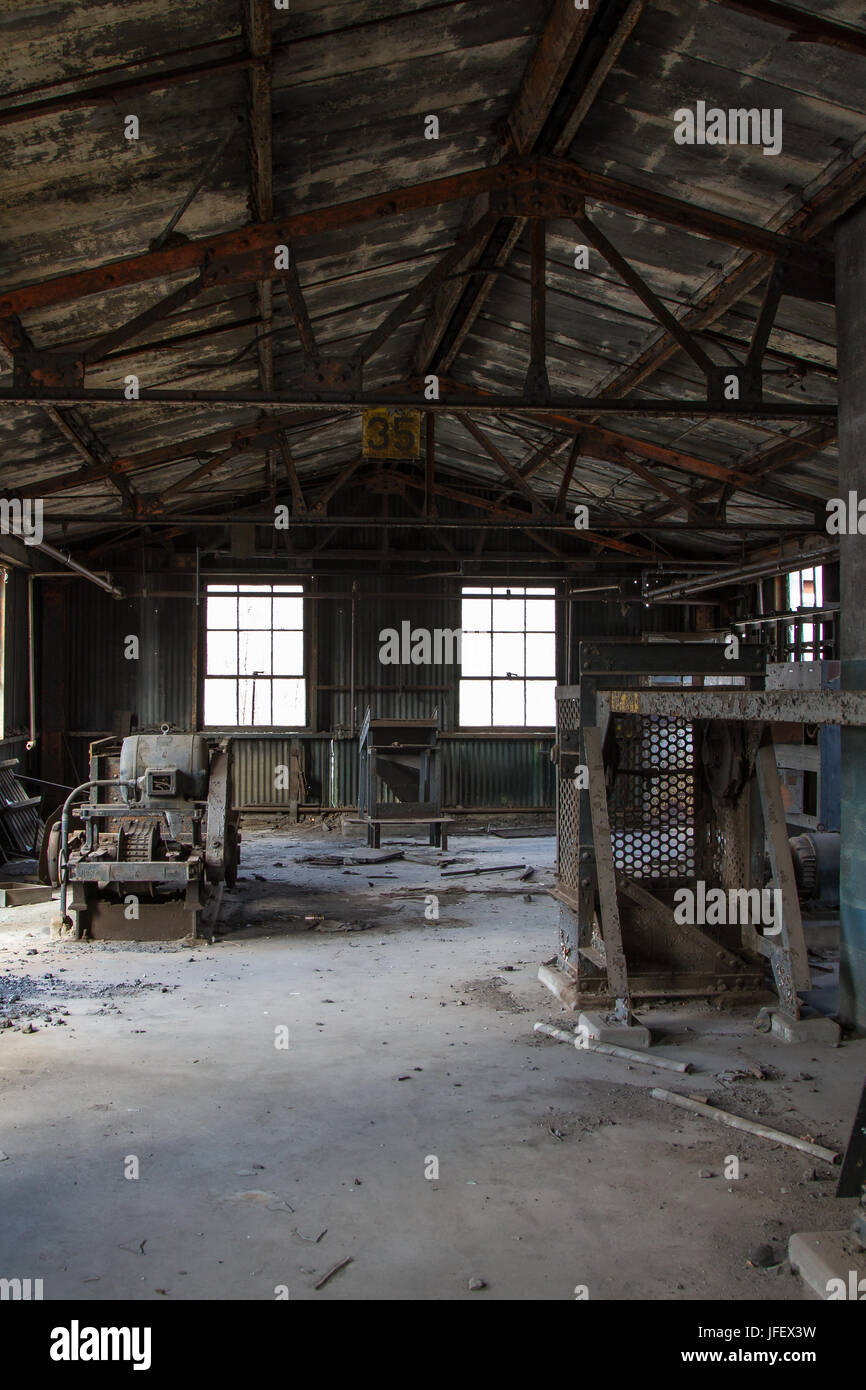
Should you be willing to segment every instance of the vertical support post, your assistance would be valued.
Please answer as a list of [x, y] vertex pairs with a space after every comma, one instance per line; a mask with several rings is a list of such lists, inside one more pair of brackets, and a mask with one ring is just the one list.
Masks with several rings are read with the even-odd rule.
[[67, 783], [64, 749], [64, 731], [67, 727], [66, 696], [67, 653], [66, 649], [68, 585], [64, 581], [54, 582], [45, 579], [40, 593], [42, 630], [41, 655], [41, 712], [40, 773], [46, 780], [61, 784]]
[[589, 783], [589, 795], [593, 834], [601, 921], [609, 987], [614, 999], [628, 1003], [628, 983], [626, 962], [623, 947], [617, 895], [615, 868], [603, 762], [601, 730], [596, 726], [584, 726], [584, 737]]
[[[861, 205], [836, 227], [836, 249], [839, 410], [839, 496], [848, 500], [850, 491], [866, 497], [866, 206]], [[866, 838], [866, 801], [862, 795], [866, 779], [866, 728], [842, 728], [840, 907], [841, 943], [839, 1021], [845, 1026], [866, 1030], [866, 856], [862, 851]], [[866, 690], [866, 606], [862, 603], [866, 575], [866, 540], [858, 534], [840, 536], [840, 628], [841, 690]]]
[[530, 334], [530, 362], [525, 386], [527, 397], [544, 403], [550, 399], [550, 389], [546, 361], [546, 226], [544, 218], [538, 217], [530, 221], [531, 259], [531, 311]]
[[760, 937], [762, 945], [769, 942], [769, 957], [783, 1007], [799, 1017], [798, 991], [809, 991], [812, 983], [792, 856], [790, 848], [774, 746], [768, 732], [756, 756], [756, 771], [773, 875], [782, 895], [781, 938]]
[[434, 491], [435, 475], [435, 415], [429, 410], [425, 415], [425, 517], [434, 518], [437, 514]]

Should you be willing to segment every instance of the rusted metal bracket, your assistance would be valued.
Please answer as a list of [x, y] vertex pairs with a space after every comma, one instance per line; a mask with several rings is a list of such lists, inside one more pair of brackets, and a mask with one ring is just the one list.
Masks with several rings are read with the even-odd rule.
[[26, 390], [32, 388], [59, 387], [82, 387], [84, 383], [84, 363], [81, 355], [22, 348], [13, 353], [13, 375], [15, 389]]
[[491, 210], [502, 216], [530, 218], [555, 218], [574, 217], [583, 213], [585, 200], [581, 194], [544, 179], [538, 179], [492, 194], [490, 200]]
[[232, 255], [221, 256], [208, 250], [201, 269], [201, 285], [204, 289], [223, 284], [231, 284], [251, 280], [263, 280], [275, 278], [281, 274], [274, 266], [273, 247], [257, 247]]
[[303, 380], [305, 389], [315, 393], [336, 392], [345, 395], [354, 396], [362, 391], [363, 364], [360, 358], [352, 357], [348, 358], [326, 357], [307, 357], [304, 362]]

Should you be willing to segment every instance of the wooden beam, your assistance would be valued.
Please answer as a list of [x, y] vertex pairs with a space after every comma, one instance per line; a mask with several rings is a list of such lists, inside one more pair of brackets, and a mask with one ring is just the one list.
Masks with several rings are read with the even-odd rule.
[[540, 401], [550, 400], [550, 388], [546, 362], [546, 225], [543, 218], [537, 217], [530, 222], [531, 282], [530, 326], [530, 360], [524, 389], [527, 396]]
[[800, 239], [730, 217], [662, 193], [655, 189], [636, 185], [588, 170], [564, 160], [541, 160], [542, 176], [550, 180], [551, 185], [646, 218], [654, 222], [677, 226], [708, 239], [769, 255], [786, 256], [809, 269], [831, 265], [830, 254], [808, 246]]
[[522, 79], [515, 104], [508, 118], [508, 127], [512, 149], [521, 153], [531, 152], [553, 108], [587, 33], [596, 7], [577, 9], [573, 0], [553, 0], [548, 18]]
[[784, 282], [784, 269], [777, 262], [768, 280], [765, 294], [750, 343], [746, 360], [747, 369], [754, 370], [760, 369], [782, 295]]
[[315, 358], [318, 354], [315, 334], [293, 259], [280, 276], [285, 290], [291, 313], [303, 351], [308, 358]]
[[301, 424], [312, 423], [328, 417], [328, 411], [316, 411], [302, 417], [297, 415], [264, 417], [248, 425], [230, 427], [196, 436], [175, 445], [162, 446], [133, 455], [115, 458], [110, 461], [92, 461], [87, 468], [61, 474], [21, 490], [21, 497], [43, 497], [75, 489], [107, 478], [112, 480], [123, 475], [170, 464], [229, 446], [240, 450], [244, 444], [278, 434], [283, 429]]
[[568, 458], [561, 480], [555, 508], [557, 514], [565, 513], [568, 494], [577, 461], [580, 453], [582, 438], [581, 434], [575, 434]]
[[229, 461], [237, 455], [237, 450], [233, 446], [221, 452], [213, 455], [195, 470], [162, 490], [161, 495], [162, 499], [177, 495], [185, 491], [202, 478], [208, 476], [218, 469], [221, 465]]
[[[273, 217], [271, 33], [271, 18], [273, 11], [271, 0], [244, 0], [243, 17], [244, 31], [251, 58], [256, 62], [249, 72], [249, 104], [250, 206], [255, 222], [268, 224]], [[262, 390], [272, 390], [274, 385], [274, 365], [272, 331], [273, 319], [273, 289], [271, 277], [265, 277], [256, 282], [260, 325], [257, 341], [259, 380]]]
[[396, 329], [414, 312], [477, 247], [485, 241], [498, 220], [498, 215], [488, 212], [470, 227], [413, 289], [406, 293], [378, 327], [369, 334], [360, 347], [358, 354], [364, 362], [368, 361], [391, 336]]
[[512, 484], [514, 489], [523, 495], [530, 504], [534, 512], [544, 512], [548, 510], [525, 480], [521, 474], [507, 458], [479, 428], [469, 416], [458, 412], [456, 417], [464, 428], [481, 446], [497, 464]]
[[866, 57], [866, 32], [818, 15], [811, 14], [798, 7], [778, 3], [774, 0], [715, 0], [716, 3], [745, 15], [788, 30], [790, 40], [799, 43], [813, 43], [830, 45]]
[[[436, 495], [488, 513], [494, 518], [526, 521], [526, 525], [522, 529], [533, 526], [533, 518], [520, 511], [438, 482], [433, 489]], [[574, 532], [575, 537], [590, 544], [642, 559], [655, 559], [655, 553], [648, 549], [600, 532], [580, 529]], [[407, 487], [421, 488], [422, 484], [412, 479], [406, 479]], [[540, 524], [536, 519], [534, 530]]]
[[208, 264], [234, 262], [235, 271], [244, 264], [249, 274], [264, 256], [272, 256], [275, 245], [381, 220], [492, 192], [508, 190], [536, 182], [540, 175], [537, 161], [515, 161], [493, 167], [472, 170], [266, 222], [254, 222], [229, 232], [196, 239], [159, 250], [117, 259], [87, 270], [72, 272], [8, 291], [0, 300], [0, 318], [75, 301], [85, 297], [165, 277], [184, 270], [199, 269]]
[[584, 214], [575, 219], [578, 228], [651, 312], [658, 322], [668, 331], [695, 362], [705, 376], [715, 367], [713, 361], [687, 330], [674, 316], [639, 274], [620, 253], [589, 217]]
[[313, 502], [310, 511], [314, 513], [322, 513], [326, 510], [327, 504], [345, 484], [363, 463], [363, 455], [359, 453], [347, 462], [339, 471], [334, 479], [322, 489]]
[[[554, 0], [545, 26], [524, 73], [515, 101], [492, 161], [494, 165], [515, 153], [525, 155], [531, 153], [554, 107], [592, 19], [591, 11], [578, 11], [571, 0]], [[489, 274], [475, 282], [442, 286], [419, 335], [413, 357], [414, 369], [422, 373], [435, 364], [436, 371], [449, 371], [495, 282], [495, 275]], [[525, 218], [504, 218], [488, 238], [488, 270], [495, 271], [505, 268], [526, 224]], [[470, 210], [465, 225], [475, 224], [487, 209], [486, 201], [479, 197]]]
[[[781, 233], [796, 236], [807, 244], [820, 235], [866, 196], [866, 153], [830, 177], [781, 227]], [[750, 294], [766, 279], [769, 269], [767, 258], [762, 254], [752, 254], [701, 297], [680, 320], [682, 326], [693, 332], [709, 327]], [[649, 379], [676, 355], [680, 345], [665, 332], [651, 344], [627, 367], [617, 371], [604, 385], [605, 392], [623, 396]]]
[[222, 267], [221, 282], [253, 274], [276, 245], [441, 204], [496, 191], [518, 192], [532, 185], [545, 184], [553, 191], [587, 197], [739, 247], [790, 258], [811, 268], [829, 259], [797, 238], [787, 237], [646, 189], [590, 172], [562, 160], [517, 160], [486, 169], [476, 170], [293, 215], [278, 221], [258, 222], [213, 237], [195, 239], [157, 251], [119, 259], [88, 270], [72, 272], [6, 292], [0, 299], [0, 318], [44, 308], [215, 263]]
[[[77, 89], [69, 93], [56, 96], [39, 98], [0, 109], [0, 127], [34, 119], [46, 115], [103, 105], [115, 106], [119, 99], [132, 92], [165, 90], [170, 87], [256, 66], [256, 59], [242, 55], [209, 60], [201, 63], [173, 69], [168, 68], [115, 82], [98, 84]], [[212, 43], [195, 47], [214, 47], [229, 40], [214, 39]]]
[[196, 297], [205, 288], [199, 276], [161, 299], [156, 303], [116, 329], [105, 334], [83, 352], [85, 366], [101, 361], [116, 347], [133, 339], [146, 328], [167, 316]]
[[[76, 407], [46, 404], [40, 407], [46, 416], [85, 462], [87, 472], [98, 470], [104, 476], [109, 476], [126, 510], [135, 511], [137, 498], [128, 481], [115, 476], [115, 461], [110, 451]], [[16, 316], [0, 323], [0, 358], [11, 366], [17, 351], [35, 352], [35, 348], [27, 332]], [[30, 489], [18, 490], [21, 497], [45, 497], [51, 486], [41, 483]]]
[[297, 517], [302, 517], [306, 515], [308, 509], [289, 443], [285, 433], [281, 432], [279, 436], [279, 447], [290, 486], [294, 511]]
[[[645, 8], [649, 0], [632, 0], [621, 17], [599, 37], [601, 46], [595, 47], [595, 55], [591, 60], [591, 66], [581, 74], [582, 83], [574, 103], [551, 144], [551, 153], [560, 156], [566, 155], [571, 146], [580, 127], [593, 106], [594, 102]], [[605, 29], [606, 14], [601, 14], [601, 30]]]

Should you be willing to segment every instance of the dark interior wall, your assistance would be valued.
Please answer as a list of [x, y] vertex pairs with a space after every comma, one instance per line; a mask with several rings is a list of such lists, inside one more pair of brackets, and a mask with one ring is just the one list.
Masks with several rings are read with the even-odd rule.
[[[236, 796], [241, 805], [287, 804], [289, 793], [274, 790], [274, 766], [288, 762], [291, 737], [301, 737], [310, 804], [351, 805], [357, 798], [357, 733], [368, 704], [378, 716], [423, 717], [438, 707], [445, 748], [443, 758], [444, 799], [448, 806], [553, 808], [554, 774], [549, 758], [553, 731], [475, 734], [457, 730], [459, 666], [453, 665], [383, 665], [379, 659], [382, 631], [408, 621], [415, 628], [458, 630], [460, 623], [459, 585], [450, 580], [407, 583], [379, 573], [356, 579], [328, 576], [309, 581], [305, 623], [309, 680], [308, 728], [300, 732], [244, 733], [236, 742]], [[85, 580], [39, 581], [39, 617], [41, 628], [39, 723], [42, 776], [70, 784], [87, 776], [89, 742], [116, 728], [118, 717], [129, 716], [141, 727], [167, 722], [182, 729], [199, 726], [197, 689], [203, 657], [203, 607], [197, 607], [190, 580], [150, 574], [147, 597], [116, 600]], [[558, 681], [573, 679], [568, 670], [569, 627], [574, 662], [580, 638], [639, 636], [643, 625], [649, 630], [676, 630], [688, 609], [646, 610], [638, 604], [623, 608], [603, 594], [597, 600], [558, 604]], [[138, 659], [127, 657], [130, 636], [138, 638]], [[188, 586], [190, 597], [176, 596]]]
[[[35, 760], [26, 747], [29, 737], [28, 598], [28, 576], [22, 570], [10, 568], [6, 573], [3, 596], [4, 630], [3, 671], [3, 737], [0, 741], [0, 760], [18, 759], [18, 772], [26, 775], [33, 771]], [[32, 786], [28, 788], [28, 795], [36, 795], [38, 789]]]
[[3, 713], [3, 733], [7, 739], [27, 733], [29, 725], [28, 621], [28, 578], [26, 573], [17, 569], [8, 569], [4, 588], [4, 627], [5, 631], [3, 685], [4, 708]]

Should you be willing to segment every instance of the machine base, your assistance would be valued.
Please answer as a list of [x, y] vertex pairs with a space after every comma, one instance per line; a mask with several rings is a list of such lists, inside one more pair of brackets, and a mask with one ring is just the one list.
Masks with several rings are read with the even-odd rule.
[[788, 1043], [806, 1042], [837, 1047], [841, 1041], [841, 1028], [832, 1018], [819, 1014], [798, 1018], [786, 1011], [778, 1008], [764, 1008], [759, 1011], [755, 1026], [764, 1031], [769, 1020], [769, 1031], [781, 1040]]
[[209, 891], [203, 906], [186, 907], [183, 900], [139, 903], [137, 919], [126, 918], [124, 904], [97, 897], [90, 898], [85, 908], [71, 908], [72, 928], [64, 928], [57, 918], [52, 924], [52, 937], [75, 940], [146, 941], [212, 940], [214, 927], [219, 913], [224, 885], [218, 884]]

